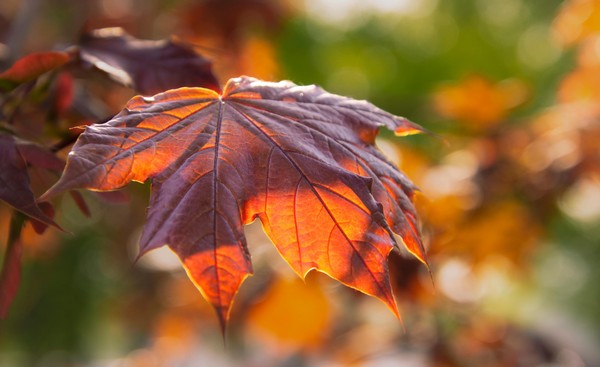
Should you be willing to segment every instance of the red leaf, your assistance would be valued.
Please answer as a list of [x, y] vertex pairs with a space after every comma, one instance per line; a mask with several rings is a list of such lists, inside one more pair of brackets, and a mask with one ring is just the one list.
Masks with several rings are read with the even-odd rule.
[[119, 28], [106, 28], [84, 35], [80, 43], [80, 56], [83, 61], [87, 62], [106, 73], [112, 78], [118, 82], [136, 89], [141, 94], [150, 95], [170, 89], [187, 86], [194, 87], [204, 87], [215, 90], [220, 90], [218, 82], [211, 70], [212, 66], [211, 62], [200, 55], [188, 46], [165, 40], [160, 41], [142, 40], [136, 39]]
[[42, 52], [38, 53], [33, 53], [22, 58], [16, 61], [12, 67], [0, 74], [0, 89], [10, 90], [18, 85], [32, 80], [47, 72], [55, 69], [67, 63], [70, 59], [70, 55], [64, 52]]
[[107, 123], [88, 126], [71, 151], [63, 177], [43, 197], [74, 188], [113, 190], [133, 181], [153, 180], [151, 201], [148, 211], [148, 221], [141, 238], [141, 254], [166, 244], [180, 257], [190, 277], [216, 310], [223, 326], [227, 319], [233, 298], [243, 280], [253, 271], [242, 226], [259, 217], [264, 229], [288, 263], [302, 277], [314, 269], [324, 272], [345, 284], [381, 300], [398, 316], [389, 281], [387, 257], [395, 245], [392, 231], [400, 234], [410, 251], [425, 263], [425, 255], [418, 231], [412, 198], [415, 187], [400, 171], [385, 159], [373, 142], [381, 126], [400, 132], [419, 128], [405, 119], [390, 114], [368, 103], [330, 94], [315, 86], [299, 87], [290, 82], [270, 83], [243, 77], [228, 81], [222, 96], [208, 89], [183, 88], [162, 93], [150, 98], [134, 97], [120, 114]]
[[27, 163], [24, 156], [31, 157], [35, 157], [34, 162], [42, 164], [47, 164], [54, 167], [56, 163], [51, 157], [57, 158], [50, 152], [46, 151], [45, 158], [41, 152], [42, 148], [29, 143], [21, 142], [17, 142], [14, 137], [0, 133], [0, 200], [4, 201], [26, 215], [47, 225], [51, 225], [60, 228], [56, 223], [40, 209], [35, 200], [35, 198], [30, 186], [30, 182], [27, 170]]

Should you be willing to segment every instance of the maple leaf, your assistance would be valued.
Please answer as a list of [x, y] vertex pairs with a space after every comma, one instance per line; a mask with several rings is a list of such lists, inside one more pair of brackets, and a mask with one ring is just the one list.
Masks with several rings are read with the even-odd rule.
[[385, 126], [401, 135], [421, 130], [417, 125], [382, 110], [369, 103], [331, 94], [315, 86], [297, 86], [290, 82], [269, 83], [246, 77], [229, 80], [222, 95], [205, 88], [182, 88], [161, 93], [152, 98], [134, 97], [120, 113], [107, 123], [88, 126], [69, 154], [65, 170], [59, 181], [42, 198], [70, 189], [114, 190], [134, 181], [152, 180], [152, 192], [147, 222], [141, 238], [140, 255], [166, 244], [179, 256], [189, 276], [216, 311], [224, 328], [234, 296], [243, 280], [253, 271], [242, 227], [257, 218], [285, 260], [302, 277], [315, 268], [351, 287], [380, 299], [398, 316], [389, 281], [387, 257], [395, 245], [393, 232], [400, 235], [408, 249], [426, 263], [412, 200], [415, 187], [398, 169], [388, 162], [374, 144], [379, 127]]
[[79, 51], [80, 59], [85, 63], [89, 63], [107, 74], [116, 81], [132, 88], [145, 95], [151, 95], [166, 90], [185, 86], [204, 87], [215, 90], [220, 90], [219, 84], [212, 71], [212, 62], [197, 53], [189, 46], [169, 40], [154, 41], [137, 39], [118, 28], [103, 28], [84, 35], [79, 43]]
[[0, 133], [0, 199], [26, 215], [42, 223], [60, 228], [54, 222], [39, 206], [31, 189], [29, 176], [27, 170], [27, 165], [32, 164], [44, 168], [51, 168], [60, 170], [64, 167], [59, 159], [50, 152], [41, 147], [31, 143], [19, 140], [12, 136]]

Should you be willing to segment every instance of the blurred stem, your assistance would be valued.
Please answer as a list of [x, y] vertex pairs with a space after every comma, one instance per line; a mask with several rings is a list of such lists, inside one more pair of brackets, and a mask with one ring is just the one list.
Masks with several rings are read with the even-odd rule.
[[2, 271], [4, 272], [6, 267], [6, 262], [9, 256], [8, 255], [12, 250], [12, 248], [21, 235], [22, 229], [24, 225], [26, 220], [26, 216], [17, 210], [13, 210], [13, 214], [12, 214], [10, 223], [9, 232], [3, 267]]
[[21, 255], [21, 244], [19, 238], [21, 234], [23, 226], [26, 220], [25, 215], [15, 210], [14, 210], [11, 219], [8, 239], [2, 270], [0, 274], [0, 319], [5, 318], [19, 287], [21, 266], [20, 267]]

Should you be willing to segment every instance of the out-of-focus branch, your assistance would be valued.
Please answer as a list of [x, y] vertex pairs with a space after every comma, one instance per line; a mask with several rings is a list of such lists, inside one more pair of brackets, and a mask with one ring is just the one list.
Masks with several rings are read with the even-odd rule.
[[26, 218], [23, 214], [15, 210], [12, 216], [6, 250], [2, 268], [0, 275], [0, 320], [5, 318], [18, 290], [20, 281], [21, 265], [21, 244], [20, 239], [21, 231], [25, 222]]

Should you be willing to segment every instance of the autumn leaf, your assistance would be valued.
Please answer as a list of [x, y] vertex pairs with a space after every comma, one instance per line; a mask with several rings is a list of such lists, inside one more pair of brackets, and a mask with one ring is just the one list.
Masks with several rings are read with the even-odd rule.
[[0, 133], [0, 199], [26, 215], [44, 224], [58, 227], [50, 217], [45, 212], [41, 210], [36, 201], [30, 186], [30, 181], [27, 169], [27, 164], [30, 163], [43, 167], [51, 167], [61, 169], [63, 165], [57, 165], [56, 158], [53, 154], [34, 144], [18, 140], [12, 136]]
[[242, 227], [258, 218], [282, 256], [302, 278], [314, 268], [359, 291], [377, 297], [398, 315], [389, 280], [387, 257], [395, 245], [393, 232], [399, 234], [407, 248], [422, 261], [426, 262], [412, 200], [415, 187], [373, 144], [381, 126], [404, 134], [421, 130], [417, 125], [382, 110], [369, 103], [331, 94], [315, 86], [297, 86], [290, 82], [269, 83], [246, 77], [229, 80], [222, 95], [205, 88], [184, 88], [168, 91], [149, 98], [138, 96], [129, 101], [125, 109], [107, 123], [88, 126], [71, 151], [62, 177], [42, 198], [70, 189], [114, 190], [134, 181], [153, 180], [147, 223], [141, 236], [140, 255], [166, 244], [179, 256], [191, 279], [216, 310], [223, 328], [228, 317], [232, 301], [241, 283], [253, 271]]
[[82, 61], [91, 65], [108, 74], [111, 78], [120, 83], [133, 88], [143, 95], [152, 95], [170, 89], [187, 86], [194, 87], [203, 87], [215, 90], [220, 90], [219, 84], [212, 72], [212, 63], [197, 53], [189, 46], [169, 40], [156, 41], [136, 39], [119, 28], [106, 28], [96, 30], [83, 36], [79, 44], [79, 53]]
[[11, 90], [20, 84], [33, 80], [47, 72], [55, 69], [67, 63], [71, 58], [69, 54], [64, 52], [54, 52], [40, 52], [30, 54], [16, 61], [12, 67], [0, 74], [0, 89], [7, 91]]

